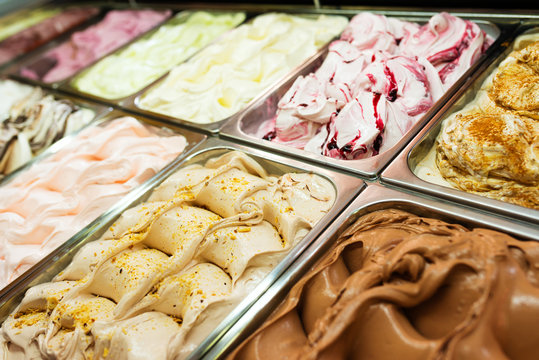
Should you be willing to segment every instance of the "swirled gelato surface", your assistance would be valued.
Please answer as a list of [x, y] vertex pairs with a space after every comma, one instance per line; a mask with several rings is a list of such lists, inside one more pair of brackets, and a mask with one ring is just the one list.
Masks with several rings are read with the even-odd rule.
[[280, 13], [268, 13], [259, 16], [228, 33], [217, 42], [212, 44], [186, 62], [172, 69], [165, 79], [146, 91], [141, 97], [138, 106], [144, 109], [192, 122], [204, 124], [220, 121], [243, 109], [251, 100], [303, 62], [342, 31], [348, 20], [341, 16], [328, 16], [322, 15], [315, 18], [304, 17]]
[[147, 180], [185, 149], [186, 141], [183, 136], [160, 132], [143, 124], [131, 117], [120, 117], [97, 126], [91, 126], [84, 129], [55, 153], [36, 162], [0, 187], [0, 226], [2, 233], [0, 240], [0, 288], [4, 287], [108, 209], [132, 189]]
[[367, 12], [362, 12], [352, 18], [339, 39], [330, 45], [329, 52], [322, 64], [316, 71], [305, 76], [299, 76], [278, 103], [275, 116], [261, 124], [256, 136], [296, 148], [338, 159], [355, 160], [373, 156], [390, 148], [408, 131], [479, 57], [493, 41], [475, 23], [456, 17], [444, 12], [436, 14], [422, 27], [417, 24]]
[[281, 304], [265, 323], [229, 355], [228, 359], [416, 359], [534, 359], [539, 351], [539, 245], [538, 241], [521, 241], [501, 232], [479, 228], [470, 229], [435, 219], [421, 217], [401, 210], [388, 209], [370, 213], [361, 217], [341, 235], [335, 245], [295, 284]]
[[171, 11], [167, 10], [162, 11], [146, 10], [110, 10], [101, 21], [83, 30], [73, 33], [69, 40], [47, 52], [31, 63], [20, 70], [20, 74], [28, 78], [50, 83], [63, 80], [105, 55], [111, 52], [159, 24], [171, 15]]
[[460, 110], [451, 114], [443, 121], [441, 130], [432, 149], [419, 164], [414, 171], [421, 178], [427, 181], [439, 183], [468, 192], [511, 203], [534, 209], [539, 209], [539, 85], [539, 34], [526, 34], [515, 41], [513, 50], [483, 82], [480, 89], [470, 103]]
[[30, 86], [10, 80], [2, 80], [0, 84], [0, 100], [3, 104], [0, 110], [0, 179], [26, 163], [46, 149], [54, 142], [90, 123], [95, 117], [94, 111], [79, 107], [69, 100], [65, 99], [57, 99], [53, 95], [47, 94], [39, 87]]
[[90, 94], [109, 99], [116, 99], [125, 97], [138, 91], [189, 57], [226, 31], [240, 24], [245, 18], [245, 13], [213, 13], [200, 11], [191, 14], [179, 13], [172, 19], [159, 27], [156, 31], [145, 36], [119, 52], [106, 57], [77, 76], [71, 81], [71, 85], [77, 89]]
[[[3, 64], [31, 51], [51, 40], [81, 24], [96, 15], [100, 11], [96, 8], [90, 7], [82, 7], [69, 9], [59, 12], [60, 8], [55, 10], [51, 9], [40, 11], [36, 10], [19, 14], [27, 20], [19, 22], [19, 17], [13, 19], [16, 28], [25, 27], [31, 23], [35, 25], [26, 28], [7, 37], [0, 42], [0, 64]], [[13, 27], [8, 26], [9, 32], [14, 31]], [[38, 19], [34, 18], [36, 15]]]
[[228, 151], [201, 164], [188, 165], [174, 173], [152, 192], [148, 200], [127, 210], [98, 240], [86, 243], [74, 257], [71, 263], [50, 282], [31, 288], [16, 310], [3, 324], [0, 334], [0, 350], [7, 359], [18, 356], [35, 358], [82, 359], [178, 359], [186, 357], [261, 280], [333, 205], [336, 196], [334, 186], [326, 179], [311, 173], [286, 173], [280, 176], [268, 174], [260, 164], [242, 152]]

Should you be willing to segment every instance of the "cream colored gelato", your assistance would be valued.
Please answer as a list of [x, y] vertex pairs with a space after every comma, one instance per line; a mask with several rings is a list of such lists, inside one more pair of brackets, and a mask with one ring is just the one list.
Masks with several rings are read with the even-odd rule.
[[236, 26], [245, 19], [245, 13], [214, 13], [199, 11], [189, 15], [183, 12], [178, 14], [171, 20], [161, 26], [155, 31], [143, 37], [119, 52], [108, 56], [86, 70], [72, 80], [71, 85], [78, 90], [107, 99], [116, 99], [125, 97], [134, 93], [146, 86], [173, 67], [186, 59], [226, 31]]
[[66, 359], [177, 359], [186, 357], [259, 282], [332, 206], [336, 196], [334, 187], [328, 180], [310, 173], [288, 173], [281, 176], [269, 175], [260, 164], [241, 152], [232, 151], [207, 161], [205, 165], [191, 165], [177, 171], [155, 189], [148, 200], [128, 210], [96, 241], [87, 243], [74, 257], [70, 265], [51, 282], [30, 289], [17, 309], [3, 324], [0, 335], [4, 358], [19, 356]]
[[340, 16], [327, 16], [321, 15], [315, 18], [302, 17], [278, 13], [270, 13], [262, 15], [230, 32], [219, 41], [209, 46], [188, 61], [174, 68], [167, 77], [143, 94], [138, 105], [144, 109], [192, 122], [204, 124], [220, 121], [243, 109], [250, 101], [311, 56], [320, 48], [341, 32], [347, 23], [347, 18]]

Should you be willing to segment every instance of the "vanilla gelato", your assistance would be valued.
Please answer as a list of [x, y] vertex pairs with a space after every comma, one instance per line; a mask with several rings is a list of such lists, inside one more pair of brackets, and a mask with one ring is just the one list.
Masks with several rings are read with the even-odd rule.
[[348, 20], [341, 16], [302, 17], [280, 13], [268, 13], [259, 16], [228, 33], [222, 38], [201, 51], [188, 61], [172, 69], [165, 79], [152, 87], [141, 96], [138, 106], [143, 109], [195, 123], [205, 124], [220, 121], [243, 109], [250, 101], [303, 62], [342, 31]]

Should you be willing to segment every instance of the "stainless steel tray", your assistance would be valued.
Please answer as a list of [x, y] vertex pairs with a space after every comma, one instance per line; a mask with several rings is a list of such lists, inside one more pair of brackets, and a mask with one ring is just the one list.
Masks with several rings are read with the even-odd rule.
[[[146, 93], [163, 81], [168, 76], [169, 72], [153, 82], [133, 95], [122, 101], [121, 107], [127, 110], [137, 112], [142, 114], [169, 122], [177, 123], [189, 128], [212, 134], [217, 134], [222, 126], [228, 121], [237, 117], [245, 111], [248, 107], [267, 96], [271, 91], [273, 86], [298, 71], [304, 66], [315, 60], [325, 52], [331, 41], [322, 46], [315, 54], [308, 58], [282, 78], [275, 81], [275, 84], [269, 86], [259, 94], [252, 99], [243, 109], [232, 115], [222, 120], [207, 124], [198, 124], [193, 122], [144, 109], [139, 106], [140, 98]], [[298, 16], [313, 17], [317, 15], [307, 12], [281, 11]], [[253, 19], [249, 18], [243, 23], [247, 23]], [[260, 15], [264, 13], [255, 13], [254, 15]], [[315, 13], [319, 15], [323, 13]]]
[[[270, 119], [275, 115], [279, 99], [285, 94], [298, 76], [304, 76], [316, 70], [322, 63], [327, 53], [327, 49], [321, 54], [276, 86], [265, 96], [258, 99], [239, 115], [229, 120], [220, 130], [219, 136], [263, 148], [272, 152], [277, 152], [315, 163], [354, 173], [367, 179], [376, 179], [380, 172], [395, 156], [466, 81], [469, 76], [478, 70], [480, 65], [497, 54], [503, 46], [503, 41], [515, 30], [515, 22], [504, 24], [470, 16], [466, 19], [474, 21], [488, 34], [496, 40], [486, 52], [432, 107], [396, 144], [384, 152], [373, 157], [357, 160], [347, 160], [335, 159], [262, 139], [255, 136], [256, 131], [263, 121]], [[420, 23], [425, 23], [434, 14], [423, 12], [409, 13], [403, 12], [397, 18]], [[384, 16], [392, 13], [388, 11], [376, 12]]]
[[[473, 206], [488, 211], [535, 224], [539, 224], [539, 211], [474, 194], [468, 193], [457, 189], [435, 184], [424, 180], [415, 175], [415, 170], [419, 162], [428, 152], [435, 142], [436, 138], [440, 132], [442, 123], [445, 117], [452, 113], [461, 109], [475, 97], [476, 92], [481, 86], [486, 77], [497, 68], [498, 64], [505, 59], [512, 49], [512, 38], [503, 52], [491, 62], [482, 64], [480, 71], [476, 72], [470, 82], [469, 86], [462, 87], [451, 101], [446, 104], [441, 110], [418, 135], [395, 159], [381, 174], [381, 182], [429, 194], [441, 198]], [[533, 30], [527, 27], [521, 27], [514, 35], [515, 36]]]
[[[83, 31], [87, 28], [100, 22], [110, 10], [116, 9], [116, 7], [111, 7], [110, 6], [101, 8], [101, 12], [90, 20], [70, 31], [65, 33], [61, 36], [43, 45], [15, 63], [5, 68], [2, 72], [13, 78], [20, 79], [39, 86], [57, 89], [63, 84], [86, 68], [94, 64], [116, 50], [111, 51], [99, 57], [75, 73], [65, 79], [49, 83], [38, 79], [33, 79], [26, 77], [21, 74], [21, 70], [42, 58], [47, 52], [68, 41], [75, 32]], [[151, 28], [128, 41], [127, 44], [122, 45], [120, 49], [142, 37], [149, 32], [155, 29], [168, 20], [175, 13], [171, 13], [171, 15]], [[138, 11], [139, 10], [144, 8], [137, 7]], [[162, 10], [166, 9], [158, 9]]]
[[76, 253], [84, 244], [98, 239], [125, 210], [146, 200], [151, 194], [153, 189], [173, 173], [184, 166], [197, 163], [203, 163], [211, 157], [217, 156], [231, 150], [241, 151], [249, 155], [259, 162], [270, 173], [279, 175], [290, 171], [315, 173], [331, 181], [335, 188], [337, 196], [334, 206], [286, 256], [256, 287], [217, 327], [192, 354], [192, 358], [204, 353], [211, 344], [215, 343], [270, 286], [317, 237], [365, 186], [364, 182], [360, 179], [326, 169], [320, 168], [259, 150], [235, 144], [213, 137], [208, 139], [186, 156], [177, 159], [151, 179], [131, 192], [112, 208], [82, 230], [27, 272], [18, 281], [0, 292], [0, 321], [4, 320], [7, 315], [14, 310], [28, 288], [51, 280], [54, 276], [66, 267]]
[[203, 359], [222, 359], [260, 326], [277, 307], [285, 297], [291, 288], [326, 252], [337, 239], [341, 233], [360, 217], [374, 211], [393, 208], [403, 210], [424, 217], [437, 218], [450, 223], [458, 223], [470, 228], [480, 227], [488, 228], [509, 234], [522, 240], [539, 241], [539, 229], [487, 215], [468, 208], [458, 206], [426, 196], [421, 197], [373, 183], [368, 186], [311, 245], [264, 294], [204, 356]]
[[[130, 191], [124, 198], [130, 199], [149, 187], [159, 178], [160, 174], [181, 161], [206, 140], [207, 136], [199, 133], [189, 131], [173, 125], [167, 126], [157, 121], [139, 116], [130, 114], [120, 110], [114, 109], [103, 113], [100, 117], [78, 131], [56, 142], [46, 150], [31, 161], [13, 172], [0, 181], [0, 186], [5, 185], [19, 174], [23, 172], [37, 162], [61, 150], [66, 145], [74, 140], [78, 132], [90, 127], [104, 125], [116, 118], [126, 116], [130, 116], [135, 118], [145, 124], [155, 127], [156, 131], [164, 130], [167, 135], [173, 135], [182, 134], [186, 139], [186, 146], [183, 152], [151, 178], [141, 184]], [[104, 219], [108, 219], [109, 213], [115, 213], [115, 209], [120, 208], [126, 200], [122, 199], [108, 210], [104, 210], [102, 215], [97, 218], [67, 241], [21, 275], [15, 280], [0, 290], [0, 307], [11, 297], [19, 292], [21, 288], [48, 267], [53, 265], [56, 261], [60, 253], [64, 253], [69, 247], [74, 245], [95, 228], [99, 226]], [[0, 310], [0, 322], [3, 321], [4, 310]]]

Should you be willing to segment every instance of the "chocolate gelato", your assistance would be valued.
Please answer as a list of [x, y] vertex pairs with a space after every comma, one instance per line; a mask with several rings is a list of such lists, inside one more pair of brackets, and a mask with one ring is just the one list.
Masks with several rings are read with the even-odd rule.
[[403, 211], [390, 209], [370, 213], [360, 218], [340, 236], [329, 252], [292, 289], [285, 300], [266, 322], [233, 352], [228, 359], [493, 359], [536, 359], [539, 351], [539, 243], [534, 241], [524, 242], [502, 233], [480, 228], [470, 230], [460, 225], [446, 223], [437, 219], [423, 218]]

